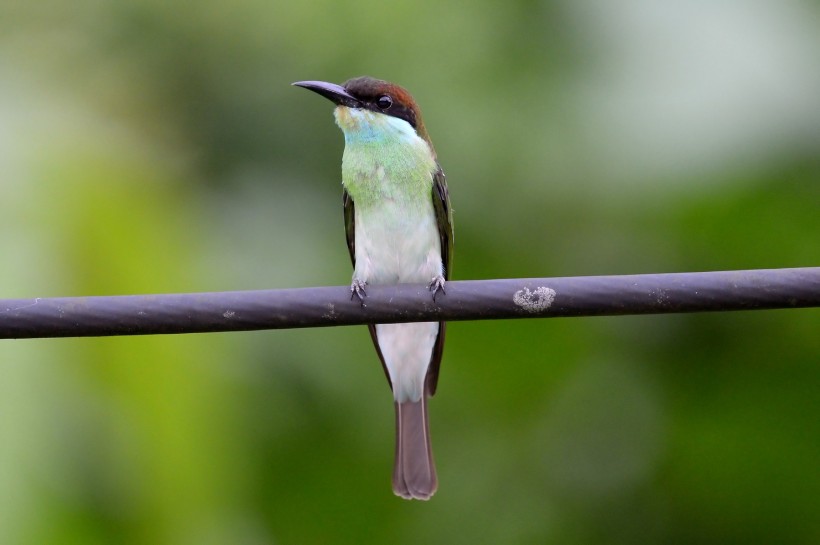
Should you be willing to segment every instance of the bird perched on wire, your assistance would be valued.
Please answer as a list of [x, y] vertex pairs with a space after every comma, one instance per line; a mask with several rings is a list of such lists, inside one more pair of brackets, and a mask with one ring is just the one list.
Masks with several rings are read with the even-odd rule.
[[[319, 81], [301, 81], [293, 84], [320, 94], [335, 104], [335, 121], [344, 133], [345, 145], [342, 163], [343, 203], [347, 242], [354, 268], [350, 297], [358, 297], [364, 305], [367, 286], [427, 282], [434, 300], [444, 289], [449, 276], [453, 244], [452, 212], [445, 178], [417, 104], [405, 89], [395, 84], [369, 77], [357, 77], [340, 85]], [[407, 499], [429, 499], [437, 490], [437, 477], [430, 443], [427, 398], [435, 394], [445, 337], [445, 322], [370, 325], [369, 330], [393, 392], [397, 428], [393, 488], [396, 494]]]

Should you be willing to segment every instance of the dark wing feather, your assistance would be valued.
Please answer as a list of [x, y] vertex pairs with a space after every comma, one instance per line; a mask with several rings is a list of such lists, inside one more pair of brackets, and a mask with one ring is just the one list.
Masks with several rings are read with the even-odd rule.
[[454, 239], [452, 212], [448, 190], [444, 173], [440, 166], [433, 176], [432, 197], [440, 238], [445, 280], [450, 280], [451, 255]]
[[[452, 250], [454, 243], [454, 237], [452, 213], [446, 179], [440, 164], [433, 177], [432, 197], [439, 233], [445, 281], [450, 279], [452, 256]], [[429, 395], [435, 395], [445, 340], [446, 322], [439, 322], [439, 333], [434, 346], [426, 379], [426, 385]]]
[[355, 229], [354, 204], [352, 199], [346, 189], [343, 189], [343, 198], [344, 218], [346, 239], [351, 261], [355, 269]]
[[[347, 243], [352, 264], [355, 270], [355, 224], [354, 203], [346, 189], [343, 189], [343, 198], [344, 218]], [[378, 342], [375, 325], [369, 323], [368, 329], [388, 382], [392, 390], [392, 383]]]

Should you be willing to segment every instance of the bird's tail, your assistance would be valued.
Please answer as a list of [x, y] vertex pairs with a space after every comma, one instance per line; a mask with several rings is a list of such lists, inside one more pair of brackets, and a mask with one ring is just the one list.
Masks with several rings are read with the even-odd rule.
[[427, 409], [427, 396], [423, 394], [418, 401], [395, 402], [396, 418], [396, 452], [393, 476], [393, 490], [395, 494], [406, 499], [428, 500], [437, 490], [437, 477], [430, 442]]

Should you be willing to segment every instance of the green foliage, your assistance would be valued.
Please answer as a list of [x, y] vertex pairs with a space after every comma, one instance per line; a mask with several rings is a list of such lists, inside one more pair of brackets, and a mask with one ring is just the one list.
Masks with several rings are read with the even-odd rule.
[[[363, 73], [395, 81], [413, 90], [447, 175], [455, 212], [454, 279], [610, 274], [810, 266], [820, 262], [820, 116], [816, 33], [809, 8], [775, 1], [726, 8], [682, 3], [494, 2], [305, 3], [289, 5], [258, 2], [46, 2], [0, 7], [0, 297], [20, 297], [247, 289], [346, 284], [351, 273], [343, 234], [340, 177], [342, 138], [328, 104], [288, 85], [304, 78], [340, 81]], [[814, 543], [818, 539], [820, 319], [817, 309], [678, 316], [451, 323], [431, 424], [441, 490], [430, 503], [408, 503], [392, 497], [393, 413], [389, 391], [364, 327], [162, 337], [0, 342], [0, 543], [607, 543]]]

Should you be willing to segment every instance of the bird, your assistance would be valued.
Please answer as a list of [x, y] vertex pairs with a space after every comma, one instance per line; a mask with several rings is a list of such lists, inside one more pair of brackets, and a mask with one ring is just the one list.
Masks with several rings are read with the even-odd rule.
[[[354, 270], [350, 288], [352, 297], [365, 304], [368, 285], [392, 285], [402, 283], [426, 283], [434, 300], [440, 294], [446, 295], [445, 284], [449, 279], [454, 239], [452, 210], [446, 180], [418, 106], [408, 91], [397, 84], [367, 76], [351, 78], [340, 85], [322, 81], [300, 81], [292, 84], [319, 94], [335, 104], [334, 118], [344, 135], [345, 145], [342, 160], [343, 209], [347, 243]], [[393, 493], [405, 499], [427, 500], [437, 491], [438, 481], [430, 441], [428, 417], [428, 400], [436, 391], [445, 338], [445, 321], [397, 324], [371, 324], [368, 328], [393, 393], [396, 427], [396, 444], [392, 483]]]

